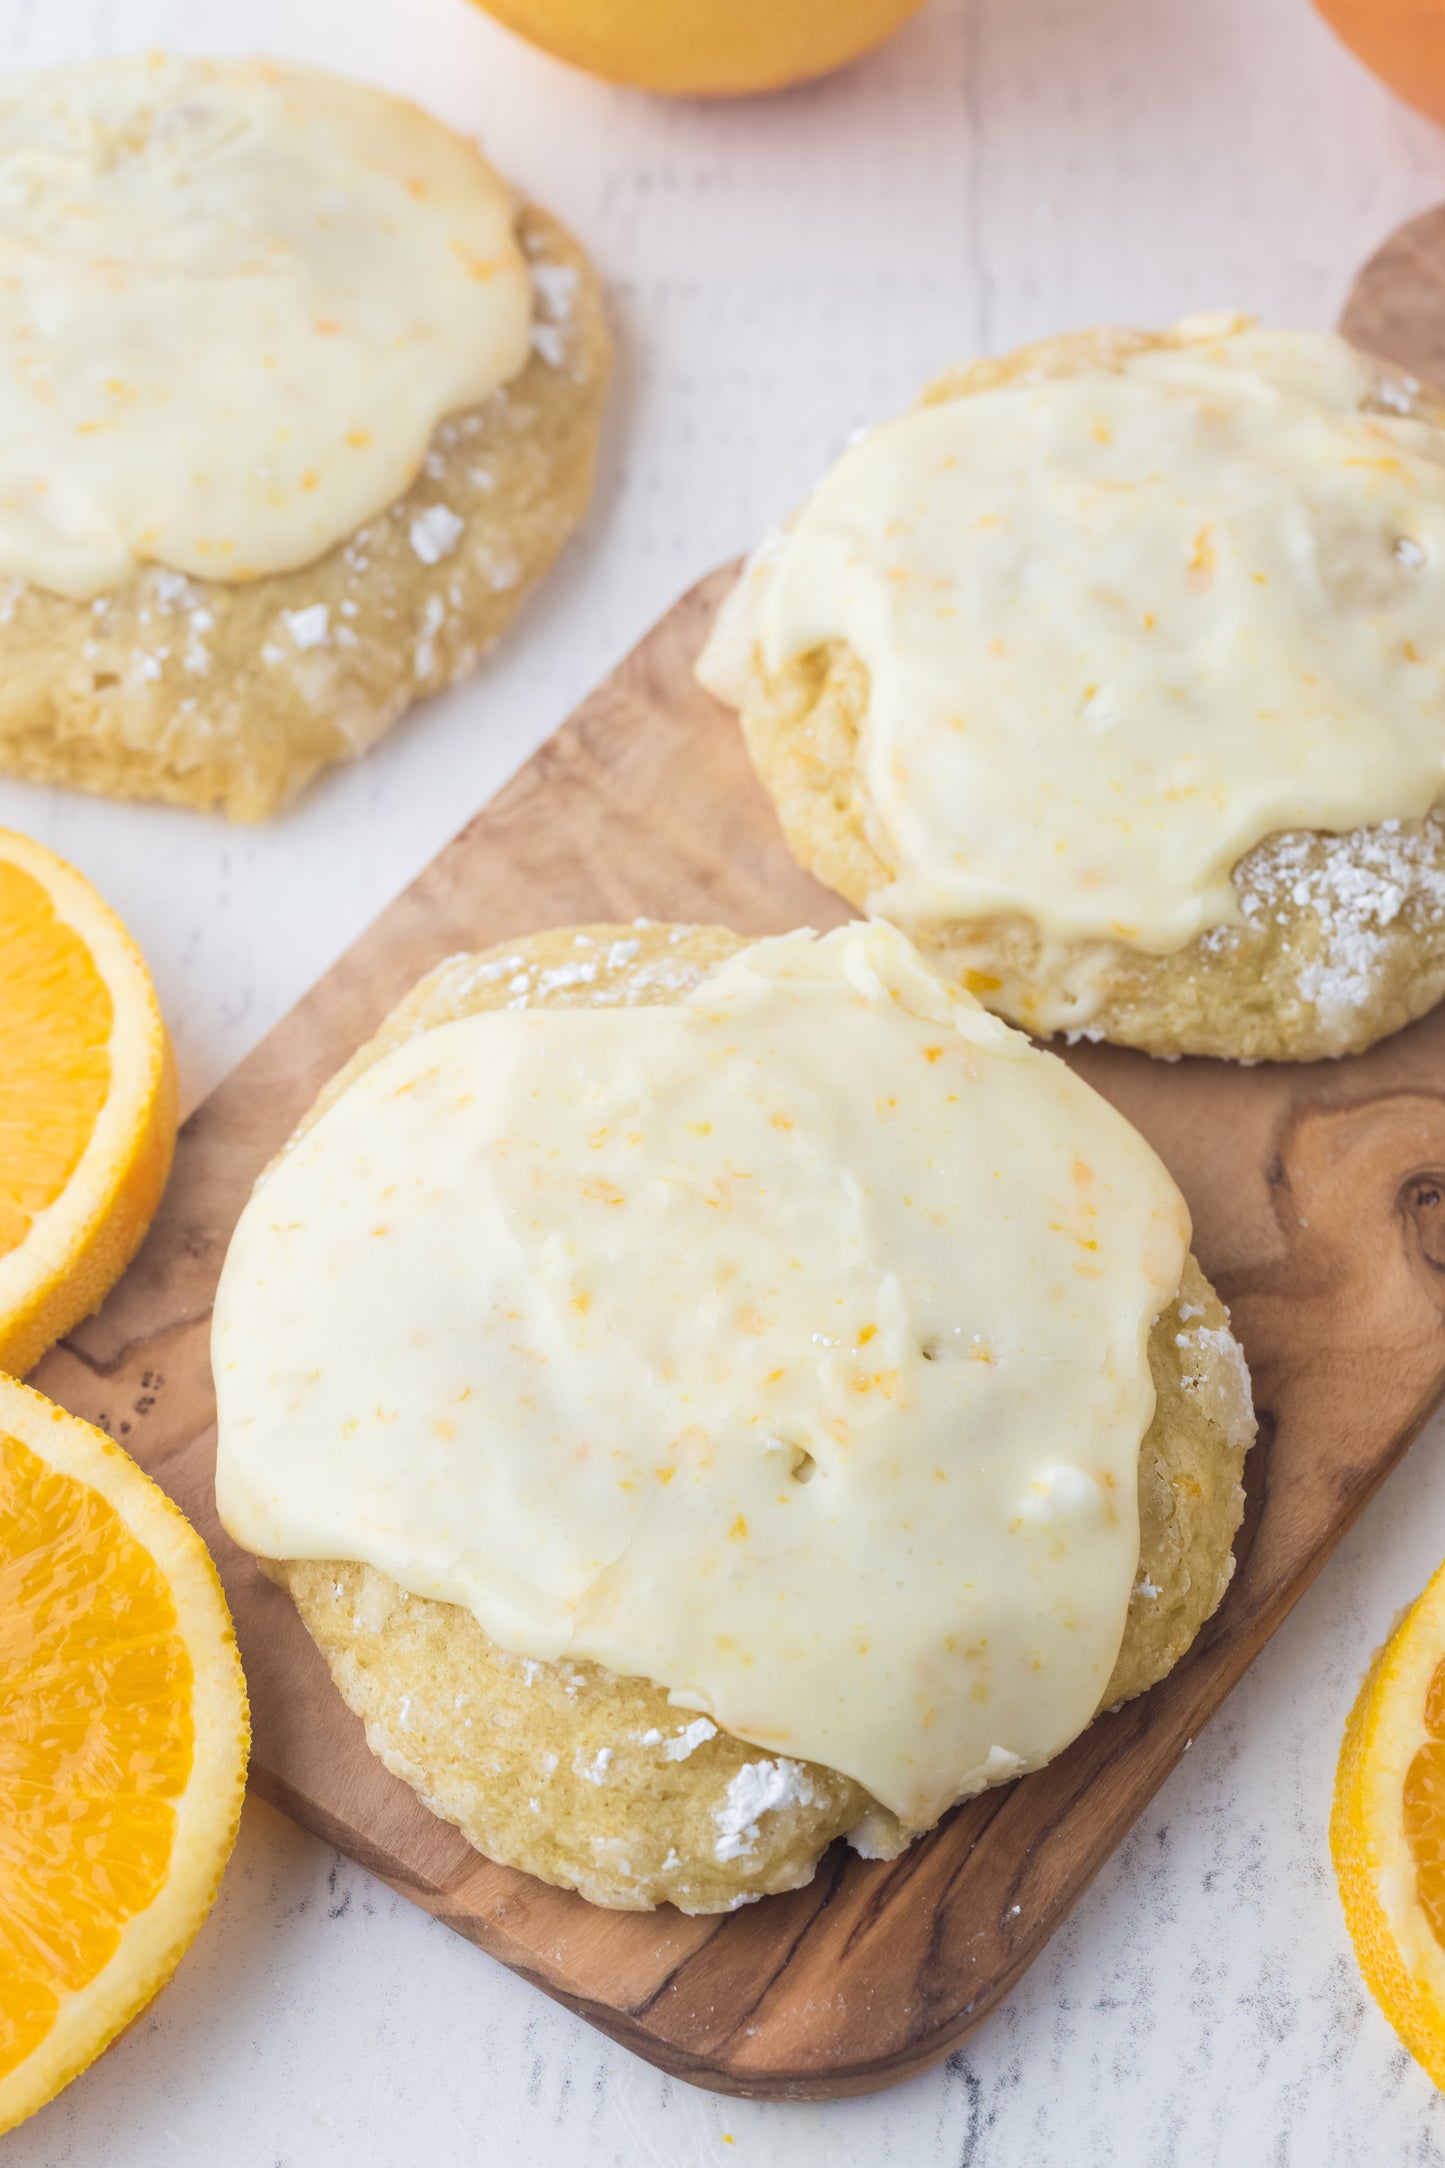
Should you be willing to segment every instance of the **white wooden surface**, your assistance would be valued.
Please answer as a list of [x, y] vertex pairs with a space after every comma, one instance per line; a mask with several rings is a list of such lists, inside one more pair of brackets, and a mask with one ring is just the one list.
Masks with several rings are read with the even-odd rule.
[[[224, 1073], [692, 578], [742, 546], [795, 499], [858, 421], [904, 402], [927, 375], [959, 355], [1099, 319], [1157, 322], [1196, 307], [1241, 303], [1286, 322], [1330, 323], [1355, 266], [1395, 223], [1445, 195], [1445, 138], [1392, 102], [1331, 41], [1304, 0], [938, 0], [871, 64], [801, 94], [730, 109], [655, 104], [584, 81], [524, 49], [454, 0], [0, 0], [0, 64], [26, 65], [147, 46], [272, 50], [374, 77], [480, 133], [505, 170], [576, 226], [610, 282], [621, 374], [597, 508], [562, 570], [479, 680], [409, 721], [365, 765], [326, 780], [290, 818], [260, 832], [0, 784], [0, 820], [51, 842], [96, 879], [133, 926], [155, 967], [192, 1102]], [[473, 2168], [693, 2168], [730, 2161], [756, 2168], [1264, 2168], [1445, 2162], [1445, 2106], [1362, 1994], [1338, 1912], [1325, 1840], [1334, 1751], [1367, 1654], [1445, 1551], [1445, 1426], [1432, 1427], [1012, 2000], [944, 2069], [872, 2102], [799, 2110], [721, 2102], [661, 2079], [261, 1806], [252, 1806], [216, 1911], [170, 1990], [101, 2064], [3, 2147], [5, 2168]]]

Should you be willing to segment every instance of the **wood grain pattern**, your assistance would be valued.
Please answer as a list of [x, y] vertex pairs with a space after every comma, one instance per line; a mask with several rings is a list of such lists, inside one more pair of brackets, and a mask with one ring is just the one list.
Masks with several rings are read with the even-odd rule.
[[1340, 317], [1340, 330], [1359, 347], [1405, 365], [1423, 379], [1439, 381], [1445, 372], [1445, 205], [1419, 215], [1393, 233], [1360, 272]]
[[[900, 2080], [951, 2049], [1004, 1997], [1316, 1571], [1445, 1391], [1445, 1010], [1358, 1060], [1301, 1069], [1154, 1062], [1118, 1049], [1082, 1048], [1069, 1059], [1152, 1138], [1190, 1199], [1200, 1261], [1226, 1297], [1252, 1366], [1261, 1418], [1235, 1585], [1193, 1653], [1164, 1684], [1092, 1728], [1046, 1771], [965, 1805], [896, 1864], [865, 1864], [835, 1847], [810, 1888], [719, 1920], [609, 1914], [482, 1859], [373, 1759], [288, 1603], [219, 1530], [212, 1498], [214, 1415], [207, 1355], [210, 1303], [229, 1232], [257, 1173], [323, 1083], [415, 978], [446, 955], [559, 922], [635, 916], [719, 921], [753, 933], [838, 923], [845, 909], [792, 864], [730, 720], [692, 685], [691, 662], [727, 572], [692, 592], [185, 1125], [170, 1191], [145, 1249], [103, 1310], [44, 1361], [33, 1382], [124, 1441], [188, 1511], [215, 1550], [236, 1616], [256, 1716], [253, 1782], [260, 1793], [627, 2046], [694, 2083], [757, 2097], [839, 2097]], [[1445, 363], [1445, 212], [1409, 228], [1373, 262], [1345, 319], [1360, 341], [1425, 371]]]

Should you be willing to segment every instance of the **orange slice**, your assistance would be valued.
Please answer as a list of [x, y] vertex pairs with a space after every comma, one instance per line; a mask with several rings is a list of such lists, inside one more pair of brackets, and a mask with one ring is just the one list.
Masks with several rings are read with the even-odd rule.
[[11, 1379], [0, 1377], [0, 1914], [0, 2132], [34, 2112], [91, 2062], [168, 1978], [208, 1911], [236, 1834], [249, 1734], [245, 1689], [226, 1602], [207, 1550], [174, 1504], [108, 1438]]
[[176, 1082], [169, 1044], [145, 962], [123, 926], [86, 880], [52, 853], [20, 835], [0, 829], [0, 1297], [0, 1370], [23, 1375], [52, 1343], [97, 1306], [137, 1249], [157, 1206], [168, 1174], [176, 1130]]
[[1400, 2037], [1438, 2086], [1445, 2090], [1445, 1569], [1443, 1565], [1375, 1659], [1348, 1720], [1340, 1757], [1331, 1825], [1331, 1846], [1347, 1921], [1365, 1981]]

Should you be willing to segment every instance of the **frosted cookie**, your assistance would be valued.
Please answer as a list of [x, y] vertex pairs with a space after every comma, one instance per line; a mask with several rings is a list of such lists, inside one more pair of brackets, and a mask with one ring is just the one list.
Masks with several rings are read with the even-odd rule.
[[585, 510], [609, 362], [598, 283], [579, 247], [545, 212], [519, 202], [471, 144], [403, 101], [310, 69], [262, 61], [102, 60], [0, 82], [0, 772], [259, 819], [274, 812], [324, 765], [363, 753], [414, 700], [465, 675], [505, 627]]
[[801, 863], [859, 907], [894, 921], [989, 1005], [1033, 1031], [1106, 1038], [1161, 1054], [1305, 1060], [1357, 1051], [1428, 1010], [1445, 992], [1445, 428], [1445, 407], [1414, 381], [1328, 336], [1260, 330], [1241, 318], [1195, 318], [1164, 336], [1109, 331], [1049, 341], [944, 378], [915, 409], [856, 440], [786, 530], [762, 548], [726, 602], [699, 665], [703, 683], [738, 710], [752, 757]]
[[1046, 1762], [1106, 1706], [1148, 1687], [1181, 1656], [1227, 1586], [1252, 1417], [1248, 1377], [1222, 1307], [1189, 1255], [1187, 1214], [1169, 1178], [1137, 1133], [1065, 1068], [929, 972], [892, 928], [860, 925], [747, 945], [721, 929], [590, 927], [452, 959], [422, 981], [324, 1093], [241, 1216], [218, 1292], [214, 1346], [219, 1411], [218, 1502], [225, 1525], [287, 1587], [376, 1753], [485, 1854], [613, 1907], [719, 1911], [804, 1882], [836, 1835], [888, 1857], [960, 1797]]

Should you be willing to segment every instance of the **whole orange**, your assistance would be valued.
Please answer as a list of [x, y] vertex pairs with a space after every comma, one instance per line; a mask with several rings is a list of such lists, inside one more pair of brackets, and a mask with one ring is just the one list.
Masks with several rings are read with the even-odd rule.
[[1349, 48], [1398, 95], [1441, 124], [1445, 124], [1445, 0], [1315, 0], [1320, 13]]
[[478, 0], [478, 4], [504, 25], [557, 58], [612, 81], [673, 95], [732, 96], [780, 88], [837, 69], [883, 42], [923, 5], [923, 0]]

